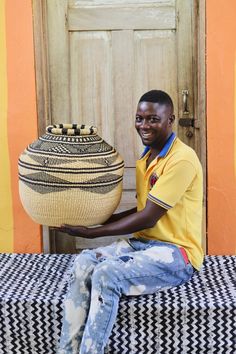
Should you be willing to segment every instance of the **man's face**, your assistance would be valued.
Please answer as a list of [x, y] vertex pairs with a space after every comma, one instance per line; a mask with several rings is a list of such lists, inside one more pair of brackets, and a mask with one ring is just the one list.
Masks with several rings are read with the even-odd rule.
[[154, 148], [158, 148], [165, 143], [172, 131], [172, 126], [174, 119], [171, 107], [168, 105], [156, 103], [148, 102], [141, 102], [138, 104], [135, 123], [135, 127], [142, 140], [143, 144]]

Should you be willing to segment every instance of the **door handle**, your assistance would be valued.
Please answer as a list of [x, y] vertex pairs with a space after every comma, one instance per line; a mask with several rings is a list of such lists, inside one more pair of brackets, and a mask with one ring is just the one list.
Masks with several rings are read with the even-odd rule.
[[[182, 90], [182, 98], [183, 110], [182, 108], [184, 118], [179, 118], [179, 125], [183, 127], [191, 128], [200, 128], [200, 120], [192, 117], [191, 118], [189, 117], [190, 113], [190, 112], [188, 109], [188, 99], [189, 91], [187, 90]], [[187, 118], [186, 116], [187, 114]]]
[[189, 109], [188, 108], [188, 99], [189, 91], [187, 90], [182, 90], [182, 112], [184, 117], [183, 118], [179, 118], [179, 121], [178, 122], [181, 127], [185, 127], [187, 128], [186, 132], [186, 136], [189, 138], [190, 138], [194, 135], [193, 131], [193, 128], [200, 128], [200, 120], [192, 117], [191, 118], [189, 117], [190, 113]]
[[189, 94], [188, 90], [182, 90], [182, 96], [183, 108], [183, 112], [184, 116], [185, 114], [189, 114], [188, 105], [188, 94]]

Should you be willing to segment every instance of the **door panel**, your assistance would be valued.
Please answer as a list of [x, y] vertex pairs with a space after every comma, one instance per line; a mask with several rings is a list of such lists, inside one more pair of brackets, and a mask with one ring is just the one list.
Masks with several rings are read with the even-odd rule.
[[132, 4], [127, 4], [120, 6], [120, 1], [113, 1], [113, 3], [108, 6], [97, 5], [84, 6], [81, 2], [81, 5], [75, 2], [70, 4], [68, 14], [68, 28], [70, 31], [95, 30], [125, 30], [129, 29], [133, 30], [138, 29], [168, 29], [175, 28], [175, 5], [174, 1], [166, 1], [149, 3], [148, 7], [144, 0], [142, 5], [138, 0]]
[[111, 39], [111, 33], [108, 31], [100, 31], [86, 32], [70, 32], [70, 56], [71, 60], [70, 79], [71, 105], [71, 121], [83, 124], [94, 125], [98, 127], [98, 131], [102, 137], [112, 145], [114, 144], [114, 135], [112, 134], [114, 123], [111, 117], [113, 117], [112, 92], [112, 66]]
[[[142, 94], [146, 91], [153, 88], [159, 88], [169, 93], [173, 100], [175, 111], [178, 112], [178, 105], [177, 94], [178, 90], [177, 81], [176, 50], [176, 30], [153, 30], [151, 31], [139, 31], [135, 32], [135, 59], [136, 57], [135, 78], [134, 87], [136, 91], [136, 102]], [[177, 124], [175, 123], [174, 129], [177, 130]]]

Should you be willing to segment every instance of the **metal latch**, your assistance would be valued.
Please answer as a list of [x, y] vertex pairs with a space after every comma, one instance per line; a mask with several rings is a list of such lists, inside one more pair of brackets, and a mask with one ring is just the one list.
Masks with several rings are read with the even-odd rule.
[[199, 119], [189, 118], [180, 118], [179, 121], [179, 125], [183, 127], [189, 127], [200, 128], [200, 123]]
[[179, 121], [179, 125], [183, 127], [194, 127], [194, 119], [192, 118], [180, 118]]

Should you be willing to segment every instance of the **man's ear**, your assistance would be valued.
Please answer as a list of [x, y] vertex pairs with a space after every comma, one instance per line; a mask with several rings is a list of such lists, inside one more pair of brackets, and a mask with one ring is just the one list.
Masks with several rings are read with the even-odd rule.
[[175, 115], [171, 115], [169, 118], [170, 123], [173, 124], [175, 120]]

